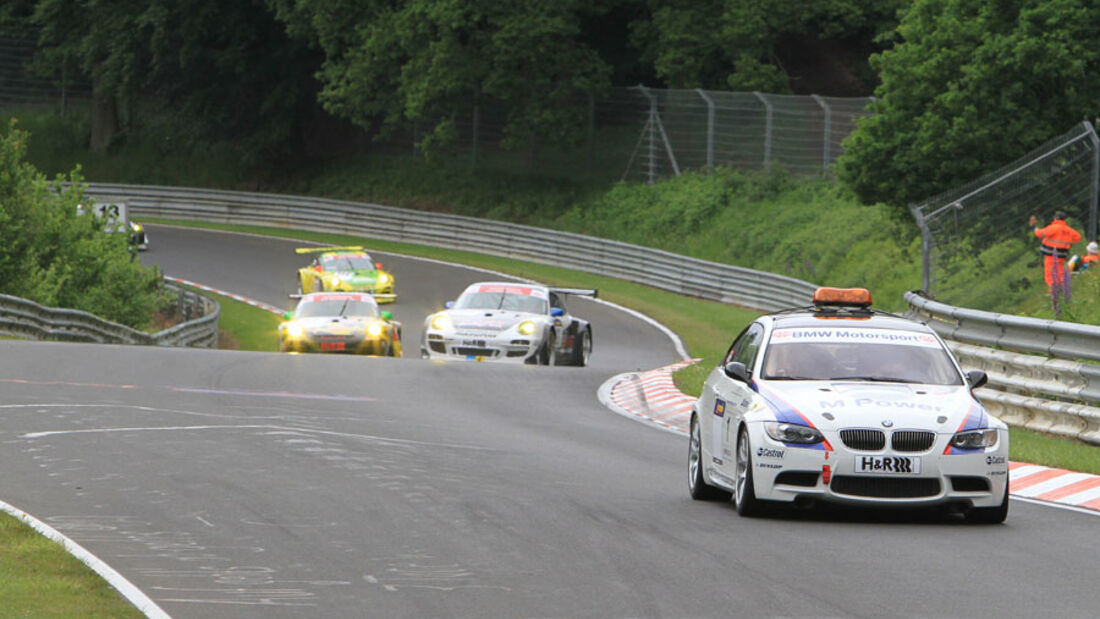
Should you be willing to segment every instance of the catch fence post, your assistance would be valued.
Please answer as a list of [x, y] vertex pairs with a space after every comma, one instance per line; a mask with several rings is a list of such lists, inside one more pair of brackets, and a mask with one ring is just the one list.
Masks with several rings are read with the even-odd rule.
[[707, 119], [706, 164], [709, 168], [714, 166], [714, 142], [715, 120], [715, 108], [713, 100], [701, 89], [696, 89], [696, 91], [706, 103], [708, 108]]
[[762, 93], [758, 91], [754, 91], [754, 95], [762, 102], [766, 110], [765, 132], [764, 155], [764, 166], [770, 165], [771, 160], [771, 156], [773, 125], [773, 106]]
[[821, 106], [824, 111], [824, 127], [823, 150], [823, 169], [828, 170], [831, 158], [830, 145], [831, 147], [831, 108], [823, 98], [815, 94], [810, 96]]

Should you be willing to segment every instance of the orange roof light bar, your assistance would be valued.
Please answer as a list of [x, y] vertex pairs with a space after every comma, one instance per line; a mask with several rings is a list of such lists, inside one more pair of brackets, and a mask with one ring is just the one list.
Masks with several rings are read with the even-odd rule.
[[867, 289], [861, 288], [844, 288], [820, 287], [815, 292], [813, 296], [813, 302], [815, 306], [848, 306], [869, 307], [872, 303], [872, 298], [870, 293]]

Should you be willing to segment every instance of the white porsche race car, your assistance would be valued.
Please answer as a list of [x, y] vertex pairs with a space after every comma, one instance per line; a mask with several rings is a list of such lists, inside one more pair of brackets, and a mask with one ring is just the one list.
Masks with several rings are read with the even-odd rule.
[[507, 360], [542, 365], [587, 365], [593, 347], [592, 328], [588, 322], [569, 314], [564, 305], [565, 295], [597, 296], [596, 290], [552, 288], [543, 285], [501, 282], [483, 282], [469, 285], [455, 302], [447, 302], [446, 309], [426, 317], [420, 355], [425, 358], [457, 358], [480, 361]]
[[734, 341], [722, 363], [709, 374], [690, 420], [689, 491], [698, 500], [726, 500], [733, 496], [739, 514], [754, 515], [769, 502], [812, 504], [818, 501], [879, 506], [946, 505], [964, 513], [967, 520], [992, 523], [1005, 521], [1008, 508], [1008, 426], [987, 413], [972, 392], [988, 380], [983, 370], [963, 371], [939, 337], [928, 326], [873, 309], [867, 290], [820, 288], [814, 296], [814, 307], [779, 312], [757, 318]]

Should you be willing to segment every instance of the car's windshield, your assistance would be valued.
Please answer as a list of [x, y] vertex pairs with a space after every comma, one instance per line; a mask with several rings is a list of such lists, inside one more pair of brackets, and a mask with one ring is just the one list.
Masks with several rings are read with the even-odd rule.
[[455, 302], [454, 309], [495, 309], [542, 314], [548, 314], [548, 300], [530, 293], [530, 289], [497, 287], [493, 288], [486, 287], [466, 292]]
[[364, 254], [341, 254], [337, 255], [325, 255], [321, 257], [321, 264], [324, 271], [330, 271], [374, 270], [375, 266], [368, 255]]
[[762, 378], [776, 380], [848, 380], [949, 385], [962, 385], [962, 379], [946, 351], [935, 337], [922, 332], [892, 329], [863, 329], [810, 327], [777, 329], [772, 333], [764, 359]]
[[336, 317], [340, 316], [349, 317], [379, 317], [378, 305], [372, 302], [347, 298], [332, 298], [318, 301], [304, 301], [300, 303], [295, 313], [295, 318], [304, 318], [329, 316]]

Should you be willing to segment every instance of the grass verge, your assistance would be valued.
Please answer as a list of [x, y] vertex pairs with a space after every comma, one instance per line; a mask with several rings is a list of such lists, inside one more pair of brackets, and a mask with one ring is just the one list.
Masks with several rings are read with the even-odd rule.
[[61, 545], [41, 535], [17, 519], [7, 514], [0, 514], [0, 598], [2, 605], [0, 612], [4, 617], [113, 619], [145, 616], [115, 590], [107, 585], [100, 576], [64, 550]]

